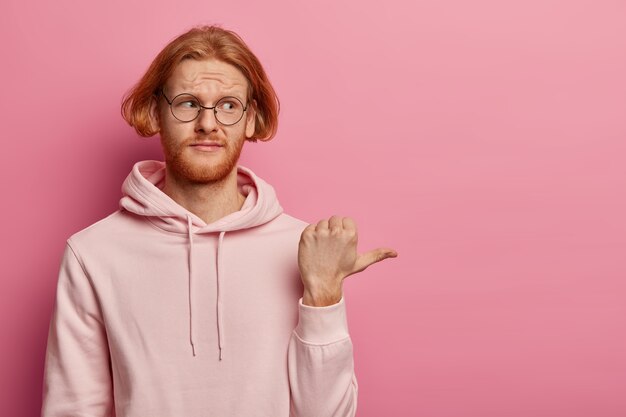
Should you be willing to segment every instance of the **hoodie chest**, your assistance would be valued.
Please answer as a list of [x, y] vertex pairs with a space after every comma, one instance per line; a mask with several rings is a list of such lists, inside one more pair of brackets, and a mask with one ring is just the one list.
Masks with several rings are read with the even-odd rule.
[[204, 350], [217, 344], [221, 331], [222, 343], [230, 347], [232, 354], [250, 345], [250, 340], [266, 340], [284, 347], [297, 321], [297, 301], [303, 294], [297, 263], [297, 242], [291, 234], [271, 233], [259, 233], [250, 230], [242, 232], [226, 232], [220, 241], [219, 233], [194, 234], [192, 244], [186, 236], [147, 242], [136, 252], [129, 246], [119, 253], [117, 262], [111, 277], [110, 297], [105, 302], [112, 333], [118, 332], [125, 341], [136, 340], [135, 346], [145, 345], [164, 354], [181, 350], [187, 353], [190, 325], [194, 330], [195, 343]]

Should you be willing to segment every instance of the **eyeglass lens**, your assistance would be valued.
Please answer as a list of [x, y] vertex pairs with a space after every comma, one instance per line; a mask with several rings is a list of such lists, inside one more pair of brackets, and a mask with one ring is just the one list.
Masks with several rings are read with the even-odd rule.
[[[240, 120], [244, 112], [243, 104], [236, 97], [223, 97], [215, 104], [215, 115], [218, 121], [225, 125], [235, 124]], [[198, 116], [201, 109], [200, 103], [196, 97], [190, 94], [181, 94], [173, 99], [171, 106], [173, 115], [179, 120], [185, 122], [194, 120]]]

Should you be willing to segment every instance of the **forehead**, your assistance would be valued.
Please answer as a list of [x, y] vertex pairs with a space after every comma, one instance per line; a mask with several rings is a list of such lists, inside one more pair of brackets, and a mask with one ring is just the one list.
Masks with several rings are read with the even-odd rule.
[[214, 59], [197, 60], [193, 59], [185, 59], [175, 67], [172, 74], [166, 83], [166, 89], [176, 94], [183, 92], [205, 93], [209, 94], [217, 92], [246, 94], [248, 83], [242, 72], [233, 65]]

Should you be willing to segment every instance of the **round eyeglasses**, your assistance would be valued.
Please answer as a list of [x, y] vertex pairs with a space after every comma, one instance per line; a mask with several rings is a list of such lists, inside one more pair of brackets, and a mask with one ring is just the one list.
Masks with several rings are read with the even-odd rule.
[[197, 97], [188, 93], [182, 93], [176, 96], [170, 101], [165, 95], [161, 88], [161, 93], [168, 103], [170, 107], [172, 115], [178, 120], [182, 122], [190, 122], [196, 119], [203, 109], [213, 110], [216, 120], [221, 124], [227, 126], [233, 125], [239, 122], [247, 108], [238, 98], [230, 96], [223, 97], [212, 107], [203, 106]]

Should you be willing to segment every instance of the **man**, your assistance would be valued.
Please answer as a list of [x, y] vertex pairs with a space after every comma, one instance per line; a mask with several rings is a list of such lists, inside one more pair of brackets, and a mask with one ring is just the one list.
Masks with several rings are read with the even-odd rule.
[[271, 140], [277, 129], [278, 100], [259, 61], [235, 33], [216, 27], [197, 27], [176, 38], [160, 52], [148, 70], [126, 98], [121, 109], [125, 118], [141, 136], [160, 135], [165, 161], [139, 161], [124, 182], [118, 211], [68, 238], [61, 265], [46, 354], [42, 417], [81, 416], [153, 417], [262, 416], [354, 416], [357, 404], [357, 383], [342, 291], [342, 279], [397, 253], [385, 247], [357, 255], [357, 228], [352, 218], [333, 216], [310, 225], [283, 212], [273, 188], [248, 168], [236, 165], [245, 140]]

